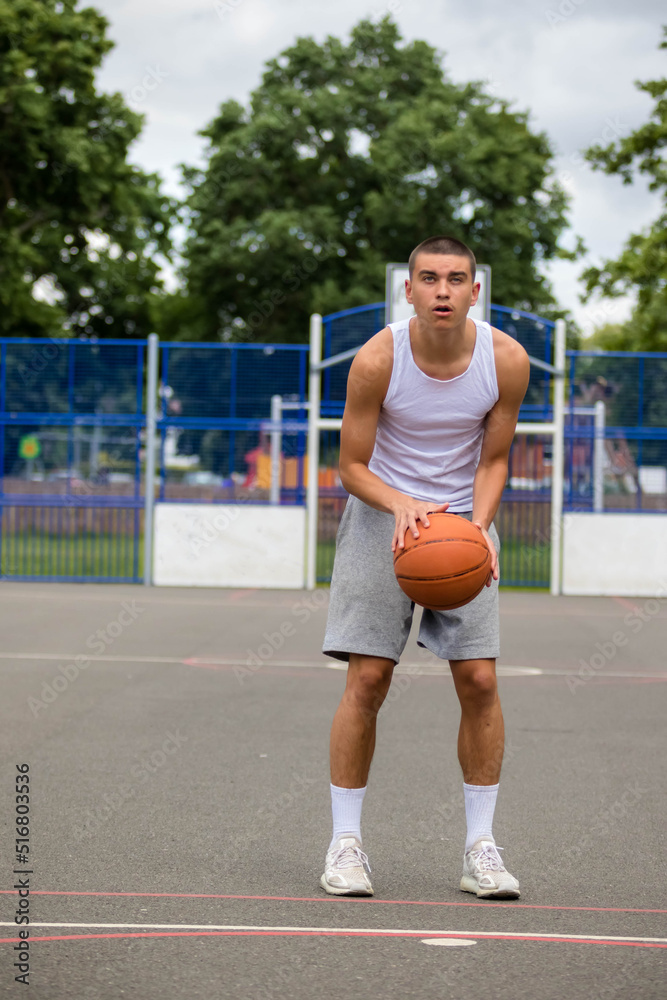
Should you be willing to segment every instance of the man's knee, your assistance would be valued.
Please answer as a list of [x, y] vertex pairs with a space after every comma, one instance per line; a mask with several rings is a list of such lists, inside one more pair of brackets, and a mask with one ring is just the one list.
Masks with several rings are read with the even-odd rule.
[[394, 665], [393, 661], [368, 658], [351, 664], [348, 675], [348, 691], [359, 707], [365, 712], [376, 713], [382, 705], [391, 683]]
[[459, 672], [459, 681], [457, 688], [461, 700], [478, 704], [490, 704], [497, 698], [497, 680], [493, 661], [483, 662], [473, 661], [469, 663], [461, 662], [455, 667]]

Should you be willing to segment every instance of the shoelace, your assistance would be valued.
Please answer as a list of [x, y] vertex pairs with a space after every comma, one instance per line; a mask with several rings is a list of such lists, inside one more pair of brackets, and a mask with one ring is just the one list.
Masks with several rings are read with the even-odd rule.
[[487, 845], [480, 850], [471, 853], [471, 857], [477, 866], [482, 870], [500, 871], [505, 869], [498, 852], [504, 848], [492, 845]]
[[360, 848], [356, 847], [347, 846], [338, 849], [333, 855], [331, 861], [331, 867], [343, 868], [364, 867], [370, 872], [371, 871], [367, 856]]

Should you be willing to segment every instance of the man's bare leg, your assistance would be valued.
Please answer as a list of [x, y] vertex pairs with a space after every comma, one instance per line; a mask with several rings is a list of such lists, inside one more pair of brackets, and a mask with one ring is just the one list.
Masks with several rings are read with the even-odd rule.
[[390, 687], [394, 665], [393, 660], [355, 654], [350, 654], [346, 687], [333, 721], [330, 740], [331, 784], [343, 788], [361, 788], [366, 786], [375, 745], [377, 714]]
[[352, 654], [349, 662], [346, 687], [332, 724], [330, 746], [332, 807], [334, 831], [320, 883], [327, 892], [338, 895], [372, 895], [373, 891], [369, 877], [370, 867], [361, 847], [361, 811], [375, 745], [377, 715], [390, 686], [394, 664], [394, 660]]
[[472, 785], [496, 785], [499, 780], [504, 748], [504, 722], [497, 687], [494, 659], [475, 659], [471, 660], [451, 660], [450, 665], [461, 707], [461, 718], [458, 740], [458, 754], [465, 782]]
[[494, 842], [492, 826], [504, 748], [504, 724], [497, 688], [494, 659], [449, 660], [461, 709], [461, 719], [458, 742], [459, 759], [463, 773], [467, 832], [461, 889], [481, 897], [516, 898], [520, 895], [518, 882], [505, 868]]

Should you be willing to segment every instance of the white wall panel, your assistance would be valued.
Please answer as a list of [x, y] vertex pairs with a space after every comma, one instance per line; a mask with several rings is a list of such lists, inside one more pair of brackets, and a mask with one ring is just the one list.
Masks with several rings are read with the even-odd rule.
[[667, 596], [667, 514], [611, 514], [565, 513], [563, 521], [563, 593], [569, 595], [606, 595]]
[[284, 506], [230, 505], [158, 503], [155, 509], [155, 527], [153, 577], [155, 585], [178, 586], [276, 588], [302, 588], [304, 584], [305, 562], [305, 508]]

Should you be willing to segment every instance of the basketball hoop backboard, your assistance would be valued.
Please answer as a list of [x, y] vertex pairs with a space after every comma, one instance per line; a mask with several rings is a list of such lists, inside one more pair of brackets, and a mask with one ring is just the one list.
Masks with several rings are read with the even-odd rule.
[[[409, 278], [408, 264], [390, 263], [386, 265], [386, 323], [396, 322], [414, 315], [414, 310], [405, 297], [405, 281]], [[481, 286], [477, 304], [471, 308], [468, 314], [471, 318], [490, 322], [491, 288], [491, 266], [477, 264], [476, 280]]]

